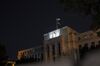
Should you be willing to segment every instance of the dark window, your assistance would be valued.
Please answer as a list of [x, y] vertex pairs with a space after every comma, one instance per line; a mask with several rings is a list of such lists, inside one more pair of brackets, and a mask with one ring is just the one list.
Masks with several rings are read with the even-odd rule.
[[50, 49], [48, 45], [47, 46], [47, 56], [49, 59], [49, 55], [51, 54], [49, 54], [50, 50], [48, 49]]
[[79, 50], [80, 54], [82, 51], [82, 47], [83, 46], [79, 45]]
[[82, 48], [82, 45], [79, 45], [79, 48]]
[[52, 48], [53, 60], [55, 60], [55, 45], [52, 45]]
[[95, 47], [100, 48], [100, 41], [98, 41], [98, 45]]
[[34, 54], [34, 62], [37, 62], [37, 56], [38, 55]]
[[40, 61], [42, 62], [43, 60], [43, 54], [41, 53]]
[[95, 42], [90, 43], [93, 44], [95, 44]]
[[91, 49], [94, 49], [95, 47], [95, 42], [91, 42]]
[[97, 34], [100, 38], [100, 32], [97, 32]]
[[78, 41], [79, 40], [82, 38], [78, 37]]
[[100, 41], [98, 41], [99, 46], [100, 45]]
[[87, 43], [85, 44], [84, 45], [82, 48], [80, 44], [80, 51], [79, 49], [81, 59], [88, 50], [88, 44]]
[[52, 45], [52, 53], [54, 57], [55, 54], [55, 45]]
[[86, 43], [83, 48], [83, 52], [87, 52], [88, 50], [88, 44]]
[[35, 55], [33, 53], [33, 62], [35, 62]]
[[59, 57], [61, 54], [61, 46], [59, 42], [58, 44], [58, 49]]
[[40, 53], [38, 53], [37, 56], [37, 60], [39, 63], [40, 59]]

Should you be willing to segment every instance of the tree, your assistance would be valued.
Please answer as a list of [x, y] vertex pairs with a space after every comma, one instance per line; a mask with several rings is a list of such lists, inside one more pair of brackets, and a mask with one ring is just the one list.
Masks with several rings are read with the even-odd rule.
[[60, 2], [63, 6], [65, 11], [72, 10], [73, 10], [80, 13], [81, 14], [88, 15], [92, 15], [93, 19], [93, 22], [90, 28], [91, 29], [95, 30], [96, 29], [100, 28], [100, 18], [99, 20], [100, 16], [100, 0], [60, 0]]
[[6, 55], [6, 53], [5, 46], [0, 44], [0, 57], [2, 57]]
[[2, 61], [7, 60], [8, 56], [7, 58], [6, 53], [5, 44], [4, 46], [2, 42], [0, 42], [0, 63], [2, 63]]

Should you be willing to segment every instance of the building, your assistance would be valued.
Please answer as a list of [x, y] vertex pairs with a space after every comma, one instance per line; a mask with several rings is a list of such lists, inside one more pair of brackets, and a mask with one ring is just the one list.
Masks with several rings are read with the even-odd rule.
[[24, 58], [27, 58], [32, 56], [34, 51], [34, 48], [31, 48], [27, 49], [18, 51], [17, 56], [18, 60], [20, 60]]
[[19, 51], [18, 52], [17, 58], [20, 60], [22, 58], [29, 58], [31, 57], [36, 60], [43, 59], [40, 61], [46, 62], [55, 61], [59, 59], [59, 58], [66, 57], [66, 56], [73, 60], [75, 63], [78, 62], [78, 61], [83, 53], [96, 48], [100, 48], [100, 29], [96, 30], [97, 31], [92, 31], [92, 30], [82, 33], [80, 33], [73, 29], [67, 26], [65, 26], [65, 27], [57, 29], [48, 33], [44, 34], [44, 36], [43, 45], [41, 46], [32, 48]]
[[84, 52], [86, 52], [97, 49], [100, 49], [100, 29], [99, 29], [95, 31], [90, 30], [92, 31], [86, 31], [88, 32], [81, 33], [78, 35], [79, 39], [79, 44], [80, 52], [80, 56], [84, 54]]
[[78, 35], [77, 37], [78, 33], [79, 32], [77, 32], [71, 28], [66, 26], [65, 27], [55, 30], [46, 34], [44, 34], [44, 57], [45, 61], [55, 60], [59, 57], [67, 56], [72, 57], [74, 57], [74, 54], [72, 53], [76, 53], [76, 55], [79, 51], [79, 47], [78, 47], [79, 45], [78, 40]]
[[46, 62], [58, 59], [60, 56], [60, 58], [64, 56], [67, 56], [71, 58], [75, 63], [79, 61], [78, 60], [82, 57], [80, 56], [85, 54], [84, 53], [92, 50], [92, 49], [94, 50], [99, 48], [100, 50], [100, 29], [99, 29], [95, 31], [91, 30], [86, 32], [80, 33], [71, 28], [67, 26], [66, 26], [62, 28], [60, 28], [58, 29], [48, 33], [44, 34], [44, 46], [43, 44], [44, 48], [44, 58], [45, 62]]
[[[42, 46], [38, 46], [39, 47], [29, 48], [29, 49], [24, 49], [24, 50], [21, 50], [17, 52], [17, 59], [23, 62], [30, 62], [30, 59], [31, 61], [36, 62], [36, 61], [42, 61], [43, 60], [43, 47]], [[24, 61], [23, 61], [24, 60]], [[26, 61], [25, 61], [26, 60]]]

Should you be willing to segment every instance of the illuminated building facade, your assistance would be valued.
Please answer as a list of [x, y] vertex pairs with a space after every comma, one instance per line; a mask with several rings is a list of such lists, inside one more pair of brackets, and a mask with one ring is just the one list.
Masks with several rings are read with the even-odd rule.
[[44, 46], [43, 44], [44, 48], [44, 59], [46, 62], [58, 59], [60, 56], [60, 58], [64, 56], [67, 56], [74, 60], [74, 62], [76, 62], [80, 59], [82, 55], [84, 55], [85, 52], [90, 52], [88, 51], [94, 50], [99, 48], [100, 50], [100, 29], [99, 29], [95, 31], [93, 31], [93, 30], [82, 33], [78, 33], [78, 32], [69, 27], [65, 26], [65, 27], [55, 30], [46, 34], [44, 34]]
[[78, 34], [79, 33], [69, 27], [65, 26], [65, 27], [55, 30], [46, 34], [44, 34], [44, 59], [46, 62], [50, 61], [55, 60], [60, 57], [67, 56], [75, 58], [76, 57], [78, 60], [78, 55], [76, 55], [75, 57], [74, 53], [77, 54], [78, 54], [79, 50], [78, 35], [77, 37]]
[[44, 39], [43, 43], [44, 41], [43, 45], [40, 45], [42, 46], [32, 48], [19, 51], [18, 52], [17, 58], [20, 60], [20, 59], [25, 58], [31, 58], [37, 60], [42, 59], [42, 61], [47, 62], [51, 61], [55, 61], [60, 58], [68, 56], [66, 57], [68, 57], [76, 62], [80, 59], [80, 55], [81, 56], [83, 51], [85, 51], [85, 52], [94, 48], [100, 48], [100, 29], [99, 29], [95, 31], [88, 31], [83, 33], [79, 33], [73, 29], [67, 26], [65, 26], [65, 27], [57, 29], [48, 33], [44, 34]]
[[[89, 31], [82, 33], [81, 33], [78, 35], [79, 39], [79, 46], [80, 50], [79, 48], [80, 52], [80, 56], [83, 55], [84, 52], [88, 52], [92, 50], [100, 49], [100, 29], [99, 29], [95, 31]], [[84, 50], [84, 51], [83, 52], [83, 50]]]
[[20, 60], [25, 60], [27, 61], [23, 61], [26, 62], [30, 60], [33, 62], [42, 61], [43, 59], [43, 47], [42, 46], [38, 46], [38, 47], [31, 48], [18, 51], [17, 54], [17, 59]]
[[27, 49], [18, 51], [17, 56], [18, 60], [22, 59], [23, 58], [31, 57], [32, 56], [34, 52], [34, 48], [29, 48], [31, 49]]

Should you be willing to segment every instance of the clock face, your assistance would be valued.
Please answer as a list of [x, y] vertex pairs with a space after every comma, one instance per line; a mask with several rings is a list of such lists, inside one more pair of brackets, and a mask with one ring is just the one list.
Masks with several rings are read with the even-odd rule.
[[60, 36], [60, 29], [53, 31], [49, 33], [49, 37], [50, 39]]

